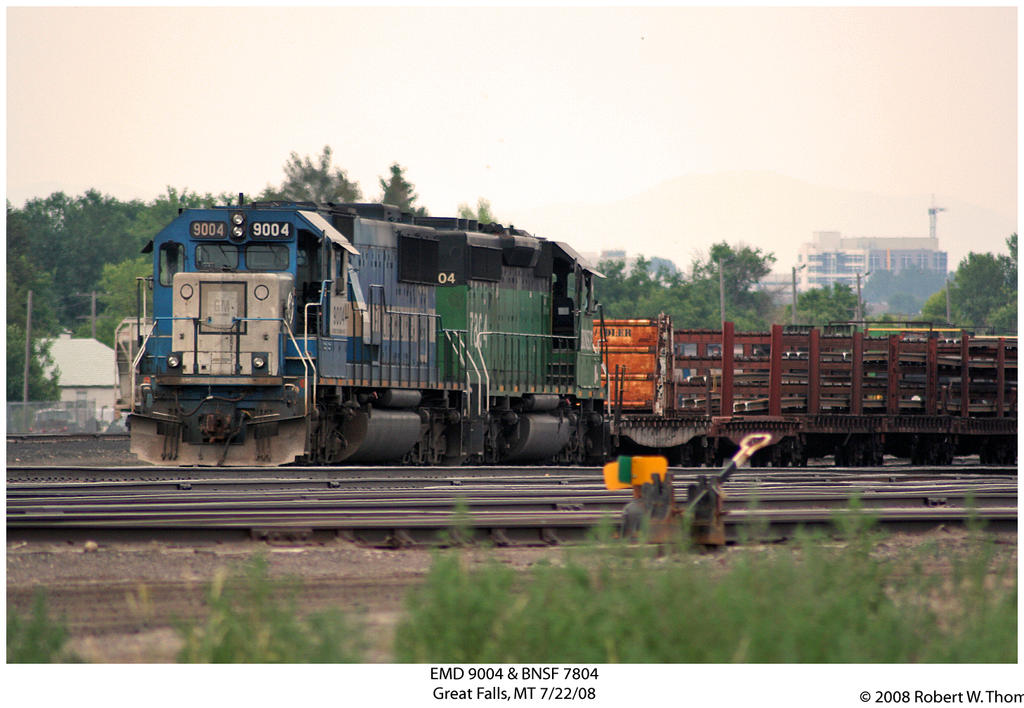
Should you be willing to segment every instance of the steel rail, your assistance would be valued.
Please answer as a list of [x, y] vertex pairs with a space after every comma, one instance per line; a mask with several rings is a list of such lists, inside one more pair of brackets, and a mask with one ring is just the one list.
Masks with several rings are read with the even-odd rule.
[[[431, 466], [361, 466], [339, 467], [318, 466], [244, 467], [120, 466], [58, 465], [8, 465], [7, 470], [8, 478], [33, 475], [97, 477], [106, 475], [124, 478], [134, 475], [141, 479], [180, 478], [224, 478], [227, 474], [241, 477], [251, 475], [263, 478], [328, 478], [342, 480], [356, 478], [385, 478], [397, 475], [411, 478], [468, 478], [505, 477], [519, 475], [537, 478], [557, 476], [601, 476], [601, 467], [541, 466], [471, 466], [453, 467]], [[814, 478], [825, 479], [908, 476], [923, 478], [963, 476], [967, 479], [987, 475], [1006, 477], [1016, 476], [1017, 467], [977, 466], [882, 467], [846, 468], [825, 467], [794, 468], [748, 468], [737, 474], [764, 479], [795, 480]], [[676, 477], [709, 474], [708, 468], [694, 467], [669, 468]]]
[[[398, 496], [390, 492], [358, 492], [324, 489], [314, 492], [295, 490], [275, 494], [247, 492], [205, 492], [189, 489], [156, 492], [89, 490], [84, 495], [64, 485], [8, 489], [7, 531], [31, 529], [180, 529], [271, 528], [279, 532], [324, 529], [353, 534], [384, 530], [392, 534], [412, 529], [441, 531], [460, 526], [475, 530], [539, 529], [592, 527], [602, 523], [615, 526], [621, 510], [632, 493], [587, 489], [539, 489], [525, 495], [521, 490], [469, 489], [419, 490]], [[836, 518], [862, 511], [883, 524], [961, 523], [973, 518], [1016, 528], [1017, 489], [1012, 485], [941, 484], [910, 489], [891, 487], [836, 489], [823, 486], [792, 489], [745, 488], [726, 497], [729, 525], [753, 522], [777, 526], [834, 523]], [[849, 506], [853, 497], [858, 498], [861, 510]]]
[[[473, 495], [585, 494], [605, 496], [624, 493], [608, 490], [597, 480], [576, 480], [575, 484], [518, 480], [508, 484], [494, 484], [489, 480], [478, 483], [471, 480], [464, 484], [439, 484], [414, 487], [397, 487], [366, 488], [358, 485], [347, 486], [331, 482], [296, 480], [197, 480], [190, 482], [73, 482], [7, 483], [7, 496], [97, 497], [115, 495], [124, 497], [161, 494], [191, 496], [203, 493], [227, 495], [250, 494], [330, 495], [336, 498], [378, 498], [385, 500], [406, 496], [442, 496], [451, 497]], [[879, 493], [934, 493], [942, 491], [984, 492], [994, 490], [1017, 490], [1016, 481], [1001, 479], [981, 480], [948, 480], [888, 482], [860, 481], [853, 483], [818, 482], [794, 484], [765, 484], [754, 481], [738, 480], [727, 487], [726, 495], [742, 494], [795, 495], [810, 493], [843, 495]], [[678, 495], [685, 494], [690, 480], [676, 478], [673, 483]]]
[[[449, 512], [407, 514], [370, 512], [339, 514], [332, 511], [314, 515], [309, 513], [209, 516], [186, 514], [157, 519], [127, 515], [105, 519], [101, 525], [91, 525], [69, 519], [25, 520], [20, 527], [8, 530], [8, 539], [57, 538], [99, 538], [107, 540], [173, 539], [181, 543], [196, 538], [247, 538], [306, 543], [317, 538], [342, 538], [374, 546], [448, 545], [482, 540], [497, 545], [552, 545], [586, 539], [595, 529], [603, 527], [613, 534], [618, 525], [618, 515], [611, 511], [566, 511], [555, 513], [538, 511], [472, 513], [457, 521]], [[833, 510], [811, 509], [798, 510], [740, 509], [725, 516], [726, 534], [733, 539], [786, 540], [803, 529], [831, 530], [846, 514]], [[875, 509], [870, 516], [887, 529], [924, 529], [957, 524], [981, 524], [994, 531], [1017, 531], [1017, 507], [1013, 506], [968, 510], [952, 508]]]
[[[263, 493], [312, 495], [330, 493], [337, 499], [344, 495], [381, 496], [392, 499], [407, 495], [437, 494], [444, 496], [490, 493], [495, 494], [512, 493], [519, 494], [554, 493], [558, 494], [592, 492], [607, 496], [603, 481], [592, 476], [527, 477], [425, 479], [409, 478], [375, 479], [340, 479], [238, 478], [164, 480], [35, 480], [7, 481], [8, 499], [35, 495], [55, 497], [189, 493], [192, 497], [200, 493], [245, 494]], [[962, 479], [868, 478], [793, 480], [764, 480], [739, 474], [731, 480], [726, 491], [727, 495], [786, 493], [817, 491], [850, 495], [891, 491], [931, 494], [947, 491], [1003, 488], [1016, 489], [1016, 479], [992, 477]], [[689, 484], [697, 481], [695, 476], [679, 476], [674, 478], [677, 499], [684, 496]]]

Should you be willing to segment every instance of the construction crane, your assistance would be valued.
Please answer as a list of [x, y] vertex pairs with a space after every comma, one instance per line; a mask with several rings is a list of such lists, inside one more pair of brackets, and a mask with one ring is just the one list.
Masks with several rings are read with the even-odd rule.
[[935, 206], [934, 193], [932, 196], [932, 206], [928, 209], [929, 221], [929, 235], [931, 239], [936, 240], [937, 213], [946, 210], [945, 208]]
[[[935, 197], [932, 193], [932, 206], [928, 209], [929, 219], [929, 232], [930, 238], [934, 241], [936, 237], [937, 216], [938, 212], [944, 211], [947, 209], [935, 206]], [[949, 275], [947, 271], [945, 275], [946, 318], [946, 322], [951, 322], [951, 306], [949, 284]]]

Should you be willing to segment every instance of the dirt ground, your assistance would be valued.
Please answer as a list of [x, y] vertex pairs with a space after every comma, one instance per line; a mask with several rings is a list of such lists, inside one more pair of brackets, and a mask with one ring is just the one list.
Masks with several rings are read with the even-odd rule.
[[129, 452], [129, 443], [127, 438], [117, 438], [111, 439], [96, 438], [88, 440], [42, 441], [20, 441], [7, 443], [7, 465], [53, 466], [141, 466], [145, 464], [140, 462], [136, 456]]
[[[157, 543], [104, 545], [89, 551], [82, 545], [14, 542], [7, 545], [7, 604], [27, 614], [37, 589], [45, 591], [51, 616], [63, 617], [72, 636], [68, 648], [84, 661], [109, 663], [172, 662], [182, 643], [175, 628], [175, 621], [200, 619], [205, 613], [203, 597], [217, 570], [231, 571], [258, 552], [267, 558], [271, 577], [298, 579], [297, 603], [301, 610], [310, 612], [334, 607], [361, 621], [370, 644], [368, 660], [389, 662], [391, 641], [407, 590], [422, 580], [431, 564], [434, 551], [427, 549], [386, 550], [363, 547], [341, 540], [322, 546], [273, 547], [261, 542], [232, 542], [193, 547]], [[471, 563], [493, 558], [521, 570], [552, 554], [547, 548], [467, 549]]]
[[[51, 616], [63, 617], [72, 636], [67, 648], [84, 661], [106, 663], [172, 663], [182, 643], [175, 622], [203, 618], [205, 591], [219, 569], [230, 571], [257, 552], [266, 555], [272, 577], [299, 579], [298, 607], [309, 612], [335, 607], [362, 622], [369, 644], [367, 659], [373, 662], [391, 662], [391, 643], [408, 589], [422, 581], [436, 552], [428, 549], [388, 550], [364, 547], [340, 539], [320, 545], [277, 547], [254, 541], [215, 543], [195, 546], [161, 543], [77, 544], [9, 542], [7, 546], [7, 606], [27, 614], [37, 589], [46, 592]], [[878, 555], [897, 554], [924, 543], [936, 543], [941, 552], [930, 555], [939, 566], [967, 550], [967, 534], [962, 529], [939, 529], [924, 534], [891, 536], [876, 547]], [[465, 559], [472, 565], [494, 559], [522, 572], [541, 560], [557, 562], [565, 551], [560, 548], [529, 547], [523, 548], [465, 548]], [[731, 547], [710, 555], [686, 554], [661, 561], [703, 564], [713, 573], [741, 553], [762, 553], [779, 546]], [[1016, 568], [1017, 534], [997, 535], [997, 554]]]

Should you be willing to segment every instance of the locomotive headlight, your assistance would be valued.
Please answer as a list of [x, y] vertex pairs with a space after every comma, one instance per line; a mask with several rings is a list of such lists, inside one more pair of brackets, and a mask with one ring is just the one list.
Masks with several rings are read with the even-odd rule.
[[254, 368], [261, 369], [266, 365], [266, 360], [261, 356], [254, 356], [252, 361]]
[[245, 228], [246, 218], [244, 213], [239, 211], [231, 212], [230, 219], [231, 226], [230, 239], [236, 241], [241, 241], [245, 236]]
[[174, 369], [178, 368], [181, 362], [178, 356], [172, 354], [168, 356], [167, 361], [168, 368]]
[[194, 292], [192, 285], [188, 283], [186, 283], [181, 286], [180, 290], [180, 294], [183, 299], [187, 300], [191, 298]]

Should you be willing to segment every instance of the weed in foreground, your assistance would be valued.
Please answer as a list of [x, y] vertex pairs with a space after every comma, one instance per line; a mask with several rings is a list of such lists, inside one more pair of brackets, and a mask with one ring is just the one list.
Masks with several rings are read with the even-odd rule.
[[263, 556], [255, 556], [244, 565], [241, 573], [230, 577], [223, 573], [217, 574], [208, 593], [209, 615], [203, 625], [180, 625], [179, 630], [185, 643], [178, 657], [179, 662], [190, 663], [333, 663], [359, 661], [362, 646], [359, 634], [352, 629], [342, 613], [336, 610], [300, 616], [295, 604], [295, 585], [282, 581], [273, 581], [268, 574], [268, 564]]
[[1007, 662], [1016, 660], [1016, 585], [991, 586], [991, 559], [982, 549], [970, 549], [953, 584], [931, 563], [922, 562], [919, 551], [900, 558], [881, 557], [873, 551], [883, 536], [851, 511], [845, 516], [838, 540], [803, 532], [791, 546], [730, 554], [730, 563], [697, 562], [694, 553], [657, 557], [647, 549], [595, 548], [566, 556], [565, 564], [537, 564], [529, 573], [518, 575], [496, 563], [470, 572], [457, 552], [439, 555], [424, 585], [409, 594], [407, 615], [396, 632], [395, 660], [419, 662], [792, 662]]
[[34, 595], [32, 610], [28, 617], [21, 616], [9, 605], [7, 612], [7, 663], [40, 663], [73, 662], [78, 658], [63, 651], [70, 634], [62, 621], [54, 620], [49, 615], [45, 596], [41, 590]]

